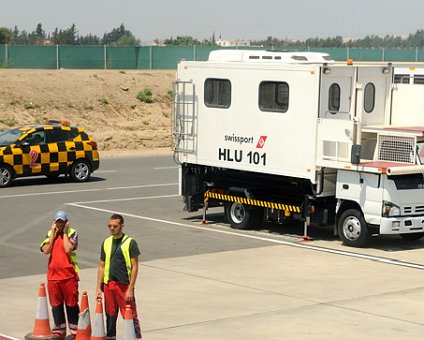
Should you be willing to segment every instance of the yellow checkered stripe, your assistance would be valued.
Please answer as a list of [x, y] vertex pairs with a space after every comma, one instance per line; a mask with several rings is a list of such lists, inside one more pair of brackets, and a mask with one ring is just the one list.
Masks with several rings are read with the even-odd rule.
[[265, 201], [229, 195], [216, 193], [207, 191], [204, 195], [205, 202], [210, 198], [222, 201], [235, 202], [253, 206], [257, 206], [267, 208], [272, 208], [272, 209], [288, 211], [295, 213], [301, 213], [301, 207], [299, 206], [292, 205], [275, 202]]

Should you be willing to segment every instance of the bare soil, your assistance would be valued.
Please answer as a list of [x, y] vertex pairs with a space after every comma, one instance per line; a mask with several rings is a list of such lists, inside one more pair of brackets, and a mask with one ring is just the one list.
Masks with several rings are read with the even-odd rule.
[[[43, 123], [45, 119], [67, 120], [73, 125], [84, 127], [87, 132], [98, 144], [99, 149], [106, 154], [138, 153], [171, 150], [171, 99], [172, 83], [175, 78], [175, 71], [115, 70], [37, 70], [15, 69], [0, 69], [0, 131], [21, 125]], [[137, 93], [146, 88], [152, 89], [153, 103], [146, 103], [137, 99]]]

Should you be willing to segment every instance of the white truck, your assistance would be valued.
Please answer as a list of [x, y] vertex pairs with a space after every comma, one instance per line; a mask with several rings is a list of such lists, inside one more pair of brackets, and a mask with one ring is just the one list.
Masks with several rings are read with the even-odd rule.
[[395, 126], [391, 124], [392, 84], [393, 68], [391, 64], [377, 65], [356, 65], [336, 63], [327, 54], [234, 50], [212, 51], [206, 62], [181, 61], [178, 66], [174, 90], [173, 130], [174, 140], [174, 158], [180, 165], [180, 194], [184, 197], [185, 207], [190, 212], [207, 207], [224, 206], [226, 217], [232, 227], [243, 229], [258, 226], [265, 220], [302, 219], [307, 226], [332, 226], [345, 245], [361, 247], [375, 234], [397, 234], [408, 240], [416, 240], [424, 236], [424, 126], [415, 127], [407, 123]]

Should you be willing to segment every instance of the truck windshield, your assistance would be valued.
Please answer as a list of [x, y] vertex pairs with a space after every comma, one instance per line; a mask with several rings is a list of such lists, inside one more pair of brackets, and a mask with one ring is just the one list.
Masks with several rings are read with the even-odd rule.
[[420, 164], [423, 165], [424, 165], [424, 141], [418, 141], [417, 144], [417, 155], [419, 159]]
[[0, 146], [6, 146], [17, 142], [20, 136], [22, 135], [23, 131], [19, 129], [13, 129], [11, 130], [7, 130], [1, 133], [0, 134]]

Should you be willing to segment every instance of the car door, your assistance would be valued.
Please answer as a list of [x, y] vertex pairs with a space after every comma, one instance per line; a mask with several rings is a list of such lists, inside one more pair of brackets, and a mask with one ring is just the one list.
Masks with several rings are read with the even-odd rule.
[[65, 173], [70, 163], [69, 149], [67, 143], [70, 137], [69, 135], [69, 131], [61, 128], [61, 127], [54, 126], [53, 128], [46, 131], [47, 143], [50, 153], [50, 166], [52, 172], [56, 172]]
[[23, 175], [35, 175], [44, 173], [45, 167], [42, 163], [46, 163], [46, 159], [45, 152], [43, 152], [45, 144], [45, 133], [43, 129], [36, 129], [35, 131], [30, 133], [25, 137], [21, 141], [18, 146], [22, 151], [22, 171]]

